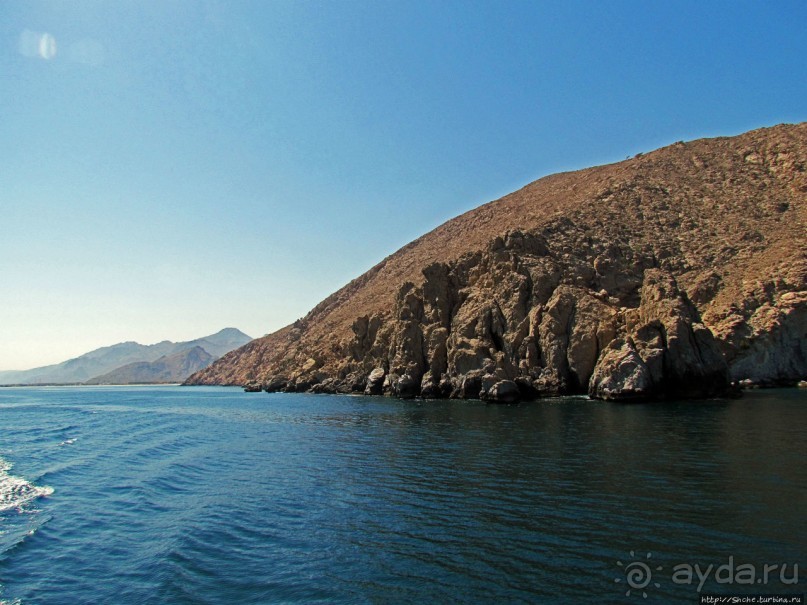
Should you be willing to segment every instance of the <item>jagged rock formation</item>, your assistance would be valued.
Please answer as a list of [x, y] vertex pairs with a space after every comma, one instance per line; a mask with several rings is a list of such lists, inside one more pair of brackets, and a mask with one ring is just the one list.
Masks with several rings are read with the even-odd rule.
[[639, 308], [629, 310], [625, 315], [624, 335], [611, 340], [604, 354], [600, 356], [589, 383], [589, 395], [603, 399], [641, 399], [662, 394], [669, 397], [703, 397], [725, 393], [729, 386], [727, 365], [710, 330], [703, 325], [696, 309], [680, 290], [671, 275], [656, 269], [647, 269], [641, 292], [641, 302]]
[[580, 392], [608, 400], [711, 396], [725, 392], [731, 381], [748, 380], [764, 384], [795, 383], [807, 374], [807, 123], [758, 130], [736, 137], [680, 143], [616, 164], [547, 177], [452, 220], [400, 250], [316, 306], [304, 319], [231, 353], [187, 381], [192, 384], [259, 384], [269, 391], [359, 392], [400, 396], [480, 398], [494, 402]]

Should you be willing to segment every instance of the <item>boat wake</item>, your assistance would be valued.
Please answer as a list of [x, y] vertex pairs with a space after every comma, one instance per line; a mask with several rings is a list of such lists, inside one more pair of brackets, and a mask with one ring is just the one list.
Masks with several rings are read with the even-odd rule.
[[34, 485], [20, 477], [9, 474], [12, 464], [1, 458], [0, 459], [0, 512], [15, 509], [19, 509], [27, 503], [32, 501], [40, 497], [48, 496], [53, 493], [53, 488], [46, 486], [38, 486]]

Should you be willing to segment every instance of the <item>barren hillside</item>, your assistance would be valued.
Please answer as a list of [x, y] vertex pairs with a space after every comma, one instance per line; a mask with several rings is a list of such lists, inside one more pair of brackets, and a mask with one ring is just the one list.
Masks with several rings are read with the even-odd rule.
[[451, 220], [396, 252], [325, 300], [294, 324], [236, 350], [189, 379], [190, 384], [260, 384], [268, 390], [388, 393], [400, 396], [479, 397], [500, 401], [579, 391], [606, 398], [706, 395], [723, 392], [731, 379], [777, 384], [793, 382], [807, 375], [807, 123], [756, 130], [736, 137], [678, 143], [619, 163], [550, 176]]

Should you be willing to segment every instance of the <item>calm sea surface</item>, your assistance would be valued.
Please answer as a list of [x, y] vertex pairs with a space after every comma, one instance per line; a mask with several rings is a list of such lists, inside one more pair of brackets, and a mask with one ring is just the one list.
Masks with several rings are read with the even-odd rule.
[[[574, 397], [508, 407], [461, 401], [415, 402], [344, 396], [244, 393], [237, 389], [162, 387], [104, 388], [0, 388], [0, 600], [1, 604], [295, 603], [697, 603], [699, 578], [694, 570], [688, 583], [686, 570], [712, 568], [701, 587], [704, 593], [805, 593], [807, 584], [807, 390], [751, 391], [742, 400], [618, 406]], [[763, 583], [763, 565], [779, 565]]]

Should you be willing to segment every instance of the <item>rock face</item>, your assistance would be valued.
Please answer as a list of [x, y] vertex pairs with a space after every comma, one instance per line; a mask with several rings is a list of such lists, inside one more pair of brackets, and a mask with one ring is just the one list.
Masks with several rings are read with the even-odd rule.
[[481, 398], [495, 402], [577, 393], [616, 400], [714, 396], [725, 392], [731, 382], [747, 379], [760, 384], [794, 383], [807, 376], [807, 124], [758, 130], [736, 137], [680, 143], [617, 164], [546, 177], [510, 195], [465, 214], [414, 241], [319, 304], [306, 317], [281, 330], [238, 349], [189, 379], [190, 384], [263, 384], [266, 390], [367, 393], [407, 397]]
[[633, 341], [629, 339], [618, 338], [611, 341], [601, 357], [589, 384], [589, 393], [591, 397], [606, 400], [620, 400], [625, 401], [649, 399], [654, 391], [654, 383], [650, 370], [637, 351]]
[[710, 330], [703, 325], [696, 309], [679, 289], [672, 275], [655, 269], [646, 270], [639, 308], [626, 313], [625, 332], [629, 334], [626, 338], [614, 338], [601, 356], [589, 383], [589, 394], [594, 398], [622, 400], [674, 397], [708, 397], [725, 393], [730, 385], [728, 367]]

